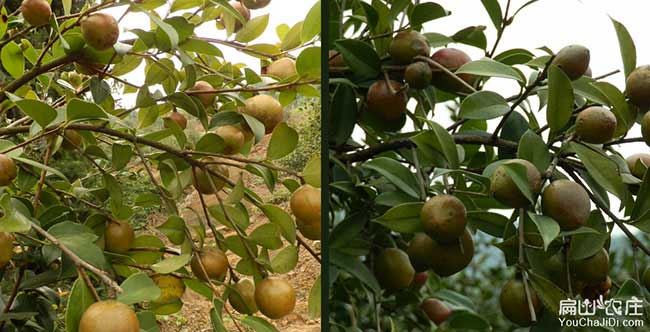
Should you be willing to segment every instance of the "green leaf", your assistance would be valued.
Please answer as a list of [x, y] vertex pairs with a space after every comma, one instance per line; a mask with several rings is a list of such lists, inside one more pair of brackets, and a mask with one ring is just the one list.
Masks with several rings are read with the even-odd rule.
[[422, 3], [414, 6], [410, 14], [409, 18], [411, 25], [415, 26], [419, 26], [427, 22], [443, 17], [447, 16], [449, 14], [443, 7], [436, 3], [431, 2], [427, 3]]
[[499, 31], [501, 30], [503, 21], [503, 17], [502, 10], [498, 1], [499, 0], [481, 0], [481, 1], [491, 20], [495, 28]]
[[267, 28], [269, 20], [269, 14], [258, 16], [253, 18], [244, 25], [237, 33], [235, 39], [236, 40], [243, 43], [247, 43], [252, 41], [261, 36]]
[[305, 182], [315, 187], [320, 188], [321, 186], [321, 159], [320, 155], [315, 155], [310, 158], [305, 167], [302, 174]]
[[157, 227], [163, 234], [167, 236], [170, 242], [177, 245], [181, 245], [185, 241], [186, 235], [185, 223], [184, 219], [178, 216], [172, 215], [167, 219], [164, 223]]
[[596, 233], [586, 233], [573, 235], [571, 241], [568, 253], [571, 260], [578, 260], [587, 258], [592, 256], [602, 249], [609, 236], [608, 228], [602, 214], [598, 211], [592, 211], [588, 220], [587, 228], [595, 229]]
[[158, 29], [162, 30], [167, 38], [167, 45], [170, 50], [176, 48], [179, 42], [179, 37], [178, 33], [174, 27], [160, 19], [158, 16], [147, 10], [143, 9], [140, 5], [136, 4], [131, 4], [131, 6], [140, 9], [140, 11], [147, 15], [158, 27]]
[[78, 278], [74, 283], [70, 291], [65, 314], [65, 324], [66, 332], [78, 332], [79, 323], [83, 314], [89, 306], [95, 302], [92, 294], [85, 282], [83, 278]]
[[544, 250], [546, 250], [550, 244], [560, 233], [560, 226], [556, 221], [549, 217], [543, 215], [539, 215], [528, 211], [528, 215], [535, 224], [543, 240], [544, 246]]
[[608, 102], [612, 107], [611, 111], [615, 114], [617, 121], [617, 128], [614, 133], [614, 137], [619, 137], [624, 135], [630, 129], [634, 126], [636, 120], [637, 112], [634, 108], [629, 106], [625, 96], [617, 87], [610, 83], [606, 82], [595, 82], [594, 86], [602, 92], [606, 98]]
[[257, 332], [278, 332], [280, 331], [270, 323], [264, 319], [259, 317], [249, 315], [244, 318], [241, 322], [246, 325], [250, 327]]
[[465, 331], [465, 330], [486, 331], [490, 331], [491, 327], [489, 322], [484, 318], [477, 314], [470, 311], [462, 310], [455, 310], [449, 318], [448, 324], [450, 328]]
[[12, 77], [17, 78], [23, 75], [24, 73], [25, 60], [22, 52], [20, 46], [13, 41], [11, 41], [4, 46], [0, 52], [0, 58], [3, 67]]
[[270, 160], [275, 160], [286, 156], [293, 152], [298, 144], [299, 138], [297, 131], [290, 127], [283, 121], [274, 128], [268, 146], [266, 158]]
[[301, 39], [302, 43], [307, 43], [315, 37], [319, 35], [321, 31], [321, 1], [319, 0], [312, 7], [305, 18], [304, 22], [302, 26], [301, 35]]
[[68, 122], [75, 122], [78, 120], [105, 119], [109, 116], [105, 113], [101, 107], [94, 103], [84, 101], [80, 99], [74, 98], [68, 104], [66, 110], [66, 117]]
[[569, 78], [561, 69], [554, 65], [551, 65], [548, 75], [549, 86], [547, 112], [547, 119], [549, 126], [553, 132], [556, 132], [563, 128], [569, 121], [572, 114], [574, 98], [572, 84]]
[[112, 148], [111, 156], [112, 166], [114, 170], [120, 170], [124, 168], [128, 164], [134, 154], [130, 145], [124, 145], [113, 143], [111, 148]]
[[183, 267], [188, 264], [191, 258], [191, 254], [181, 254], [183, 255], [169, 257], [151, 266], [154, 271], [161, 274], [167, 274], [175, 271]]
[[295, 24], [284, 37], [281, 43], [280, 48], [285, 51], [294, 49], [302, 45], [301, 36], [302, 29], [303, 25], [302, 21]]
[[56, 119], [57, 115], [57, 111], [49, 105], [45, 103], [38, 100], [24, 99], [20, 100], [14, 100], [14, 102], [19, 109], [24, 113], [31, 118], [43, 128], [45, 128]]
[[297, 71], [300, 76], [304, 78], [320, 78], [321, 72], [321, 47], [310, 47], [303, 50], [298, 57], [296, 61], [296, 65]]
[[329, 110], [329, 115], [331, 118], [331, 123], [335, 123], [335, 126], [331, 126], [328, 129], [329, 139], [330, 143], [335, 146], [339, 146], [346, 143], [355, 128], [358, 109], [356, 96], [353, 88], [348, 85], [341, 84], [335, 85], [330, 84], [331, 87], [334, 87], [334, 92], [331, 98], [331, 104]]
[[478, 91], [465, 98], [460, 106], [459, 117], [466, 119], [470, 119], [485, 120], [499, 117], [509, 112], [510, 107], [505, 99], [500, 95], [491, 91]]
[[269, 221], [279, 226], [282, 235], [289, 243], [294, 244], [296, 243], [296, 227], [292, 218], [285, 210], [277, 206], [269, 204], [265, 204], [260, 207], [262, 211], [267, 217]]
[[546, 144], [541, 137], [531, 130], [528, 130], [521, 138], [518, 146], [517, 157], [521, 159], [527, 160], [534, 164], [540, 172], [545, 172], [550, 164], [551, 160], [551, 156]]
[[525, 166], [521, 164], [517, 163], [505, 163], [500, 166], [504, 168], [522, 194], [527, 198], [529, 202], [534, 203], [533, 195], [527, 176], [527, 170]]
[[[149, 265], [157, 263], [163, 256], [163, 252], [145, 251], [130, 251], [127, 256], [131, 257], [137, 264], [145, 265]], [[140, 235], [135, 238], [133, 245], [133, 247], [140, 247], [155, 248], [160, 249], [165, 247], [165, 246], [161, 239], [156, 236], [152, 235]]]
[[12, 157], [13, 160], [27, 164], [42, 170], [46, 170], [49, 173], [53, 174], [66, 181], [68, 181], [68, 180], [63, 173], [52, 167], [48, 166], [27, 158], [17, 157]]
[[621, 56], [623, 61], [625, 78], [635, 69], [636, 65], [637, 57], [637, 53], [636, 48], [634, 42], [627, 29], [623, 24], [617, 21], [610, 17], [614, 26], [619, 41], [619, 45]]
[[336, 48], [340, 51], [347, 66], [356, 74], [364, 78], [373, 78], [379, 75], [380, 71], [380, 59], [375, 50], [371, 45], [362, 41], [350, 39], [340, 40], [335, 42]]
[[372, 272], [367, 268], [365, 264], [355, 257], [343, 254], [336, 250], [331, 250], [330, 255], [330, 264], [336, 266], [349, 273], [368, 287], [377, 294], [381, 292], [380, 286]]
[[448, 162], [449, 168], [456, 169], [458, 168], [460, 163], [457, 149], [453, 138], [446, 129], [436, 123], [431, 123], [432, 129], [434, 130], [424, 131], [411, 139], [415, 142], [419, 149], [426, 149], [430, 148], [443, 154]]
[[121, 285], [123, 292], [117, 295], [117, 299], [118, 301], [128, 305], [146, 301], [151, 301], [160, 297], [161, 291], [150, 277], [143, 273], [137, 273], [128, 277]]
[[28, 232], [31, 228], [30, 212], [21, 202], [16, 199], [11, 198], [9, 194], [4, 194], [0, 199], [0, 207], [2, 210], [3, 214], [0, 218], [0, 232], [7, 232], [11, 233], [16, 232]]
[[390, 209], [381, 216], [372, 221], [381, 224], [395, 232], [404, 233], [415, 233], [424, 231], [420, 220], [420, 214], [422, 207], [424, 204], [420, 202], [414, 203], [407, 203], [396, 206]]
[[635, 221], [647, 214], [650, 210], [650, 172], [645, 172], [644, 177], [637, 194], [637, 199], [632, 210], [630, 218]]
[[414, 173], [401, 163], [393, 159], [385, 157], [381, 157], [370, 160], [364, 163], [362, 167], [372, 170], [380, 174], [382, 178], [383, 178], [397, 187], [397, 189], [413, 197], [418, 198], [420, 195], [417, 190], [419, 187]]
[[506, 228], [510, 223], [510, 220], [504, 216], [500, 214], [491, 212], [483, 211], [467, 211], [467, 217], [468, 223], [480, 230], [492, 236], [499, 238], [503, 237], [504, 232]]
[[576, 153], [585, 166], [587, 170], [596, 182], [608, 191], [616, 196], [624, 202], [626, 199], [626, 190], [621, 177], [616, 163], [605, 155], [595, 151], [591, 148], [584, 145], [572, 142], [571, 147]]
[[258, 227], [250, 233], [249, 238], [250, 240], [263, 247], [272, 250], [278, 249], [282, 247], [281, 232], [280, 228], [277, 224], [273, 223], [265, 224]]
[[273, 272], [280, 274], [284, 274], [289, 272], [293, 270], [296, 266], [298, 262], [298, 250], [295, 246], [289, 245], [282, 249], [279, 253], [272, 257], [271, 261], [271, 265]]
[[455, 73], [459, 74], [463, 73], [489, 77], [497, 77], [515, 80], [525, 84], [525, 79], [522, 74], [512, 67], [497, 61], [486, 58], [480, 60], [469, 62], [458, 69]]

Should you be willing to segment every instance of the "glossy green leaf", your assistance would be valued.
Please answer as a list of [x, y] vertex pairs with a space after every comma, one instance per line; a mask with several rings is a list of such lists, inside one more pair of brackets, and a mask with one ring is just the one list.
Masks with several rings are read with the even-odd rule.
[[298, 132], [294, 129], [290, 127], [284, 121], [274, 128], [268, 147], [266, 157], [270, 160], [274, 160], [279, 159], [288, 155], [295, 150], [298, 144], [299, 138]]
[[463, 100], [459, 112], [459, 117], [466, 119], [472, 119], [485, 120], [499, 117], [507, 113], [510, 109], [510, 107], [505, 99], [500, 95], [491, 91], [479, 91], [472, 94]]
[[569, 121], [571, 117], [573, 109], [573, 101], [574, 99], [571, 81], [565, 73], [555, 65], [551, 65], [548, 73], [549, 89], [548, 95], [547, 118], [548, 124], [552, 131], [556, 132], [563, 128]]
[[128, 305], [146, 301], [156, 300], [161, 294], [161, 290], [156, 285], [152, 279], [144, 273], [137, 273], [130, 276], [120, 285], [123, 290], [123, 293], [118, 294], [117, 299], [118, 301]]
[[416, 203], [407, 203], [396, 206], [390, 209], [381, 216], [372, 221], [383, 225], [393, 231], [401, 233], [415, 233], [424, 231], [420, 220], [420, 213], [422, 209], [423, 203], [418, 202]]
[[247, 43], [252, 41], [256, 39], [262, 35], [266, 29], [268, 25], [269, 19], [269, 14], [258, 16], [253, 18], [244, 25], [241, 30], [238, 31], [236, 35], [235, 40], [243, 43]]

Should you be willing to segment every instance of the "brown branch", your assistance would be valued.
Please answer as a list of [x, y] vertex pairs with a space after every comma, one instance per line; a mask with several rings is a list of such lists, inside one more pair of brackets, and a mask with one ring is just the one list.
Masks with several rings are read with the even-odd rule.
[[[20, 289], [21, 284], [26, 270], [26, 265], [21, 265], [18, 271], [18, 275], [15, 282], [10, 295], [4, 307], [2, 313], [8, 313], [15, 300]], [[4, 326], [7, 320], [3, 320], [0, 324], [0, 331], [3, 331]]]
[[38, 76], [49, 71], [72, 62], [79, 57], [76, 55], [67, 55], [52, 61], [39, 66], [33, 68], [20, 77], [13, 81], [0, 91], [0, 102], [1, 102], [7, 99], [6, 92], [15, 92], [19, 88], [26, 84], [33, 79]]

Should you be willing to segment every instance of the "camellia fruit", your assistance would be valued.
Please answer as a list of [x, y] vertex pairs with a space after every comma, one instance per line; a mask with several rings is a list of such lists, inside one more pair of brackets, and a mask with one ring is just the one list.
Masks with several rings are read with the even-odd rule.
[[447, 244], [455, 242], [464, 233], [466, 224], [466, 210], [464, 204], [456, 197], [449, 195], [438, 195], [429, 199], [423, 206], [420, 213], [420, 219], [424, 229], [433, 239], [440, 243]]
[[[204, 93], [200, 93], [194, 94], [201, 102], [205, 107], [209, 107], [213, 105], [215, 98], [217, 94], [214, 92], [208, 92]], [[197, 81], [191, 89], [187, 90], [191, 92], [204, 91], [211, 91], [215, 89], [208, 82], [202, 81]]]
[[345, 66], [345, 62], [343, 57], [341, 53], [335, 50], [329, 50], [328, 55], [328, 59], [329, 67], [343, 67]]
[[94, 13], [82, 19], [80, 23], [81, 31], [87, 44], [96, 49], [101, 51], [111, 48], [117, 41], [119, 37], [119, 27], [117, 22], [113, 16], [105, 13]]
[[279, 101], [269, 95], [261, 94], [250, 98], [245, 101], [245, 106], [241, 110], [242, 113], [252, 116], [264, 124], [266, 134], [270, 134], [278, 124], [284, 120], [284, 115], [283, 108]]
[[590, 51], [586, 47], [579, 45], [570, 45], [561, 49], [556, 55], [552, 62], [552, 64], [558, 67], [568, 76], [570, 80], [576, 80], [583, 76], [588, 71], [590, 60]]
[[20, 11], [23, 17], [30, 25], [34, 26], [38, 26], [47, 25], [52, 14], [52, 11], [50, 5], [47, 1], [43, 0], [24, 0], [20, 7]]
[[442, 277], [450, 276], [465, 269], [472, 261], [474, 253], [474, 248], [473, 239], [469, 230], [465, 229], [464, 233], [458, 240], [458, 242], [447, 244], [442, 244], [434, 241], [434, 247], [431, 256], [431, 269], [437, 274]]
[[79, 323], [79, 332], [139, 332], [140, 328], [138, 319], [134, 311], [128, 305], [112, 300], [93, 303], [89, 306], [83, 314]]
[[423, 35], [416, 31], [403, 31], [398, 33], [397, 33], [391, 41], [388, 51], [394, 61], [399, 64], [410, 64], [416, 56], [429, 56], [430, 48], [428, 41]]
[[244, 6], [250, 9], [260, 9], [265, 7], [272, 1], [270, 0], [241, 0], [244, 5]]
[[[244, 19], [245, 23], [249, 21], [251, 17], [250, 11], [248, 8], [238, 1], [230, 1], [229, 3], [233, 8], [239, 12]], [[233, 16], [231, 16], [235, 23], [234, 28], [235, 33], [243, 27], [243, 23]], [[230, 15], [229, 13], [223, 12], [220, 17], [220, 21], [224, 24], [225, 20], [225, 15]]]
[[[453, 48], [445, 48], [437, 51], [431, 56], [431, 59], [444, 67], [448, 70], [453, 73], [467, 63], [471, 62], [471, 58], [463, 51]], [[441, 90], [453, 93], [462, 92], [470, 92], [469, 89], [455, 78], [443, 71], [438, 69], [433, 71], [432, 78], [432, 84], [437, 88]], [[456, 76], [470, 85], [472, 85], [476, 79], [475, 75], [461, 73], [456, 75]]]
[[542, 197], [542, 209], [544, 214], [554, 219], [560, 225], [561, 229], [566, 231], [573, 230], [586, 225], [591, 211], [591, 204], [589, 196], [585, 189], [580, 185], [569, 180], [562, 179], [553, 182], [545, 188]]
[[410, 242], [408, 247], [406, 251], [409, 257], [411, 263], [414, 268], [417, 272], [427, 271], [431, 266], [432, 259], [431, 258], [435, 253], [436, 248], [434, 242], [427, 234], [423, 233], [416, 233], [413, 238]]
[[649, 147], [650, 145], [650, 112], [646, 112], [642, 118], [641, 123], [641, 130], [642, 136], [645, 142]]
[[14, 254], [14, 245], [13, 243], [15, 239], [13, 235], [9, 233], [4, 232], [0, 232], [0, 268], [4, 268], [8, 265]]
[[[501, 291], [499, 300], [501, 309], [502, 312], [507, 319], [521, 326], [529, 326], [533, 323], [529, 307], [527, 295], [525, 290], [525, 286], [522, 280], [515, 279], [508, 282]], [[531, 287], [529, 287], [532, 305], [535, 312], [539, 313], [541, 309], [541, 304], [537, 295]]]
[[208, 195], [220, 190], [225, 186], [226, 182], [224, 178], [228, 178], [229, 174], [228, 166], [216, 164], [216, 158], [207, 157], [200, 160], [203, 162], [211, 164], [205, 166], [214, 172], [223, 176], [223, 178], [205, 171], [201, 168], [195, 167], [195, 177], [193, 177], [193, 183], [196, 189], [202, 194]]
[[321, 189], [305, 183], [292, 194], [290, 201], [290, 207], [292, 212], [296, 218], [296, 222], [301, 233], [306, 237], [313, 240], [320, 240], [321, 236]]
[[626, 94], [633, 104], [641, 108], [646, 109], [650, 107], [650, 65], [645, 65], [637, 68], [629, 74], [626, 80]]
[[0, 186], [7, 186], [12, 183], [17, 176], [17, 168], [15, 164], [12, 159], [3, 154], [0, 154]]
[[114, 253], [123, 254], [128, 253], [132, 246], [135, 238], [133, 227], [126, 221], [116, 220], [110, 220], [106, 226], [104, 237], [105, 237], [105, 242], [106, 250]]
[[434, 298], [430, 298], [425, 300], [424, 300], [420, 307], [431, 321], [435, 323], [436, 325], [440, 325], [444, 322], [451, 316], [452, 312], [448, 306], [444, 303]]
[[407, 254], [402, 250], [395, 248], [386, 248], [381, 254], [376, 257], [374, 269], [376, 278], [384, 289], [391, 291], [397, 291], [409, 287], [411, 284], [415, 275], [415, 271]]
[[245, 136], [242, 130], [238, 127], [230, 125], [227, 125], [216, 128], [215, 132], [223, 141], [225, 146], [222, 153], [228, 155], [232, 155], [240, 152], [244, 145], [246, 141]]
[[282, 58], [276, 61], [275, 61], [266, 67], [266, 74], [275, 77], [279, 78], [280, 80], [284, 80], [291, 77], [297, 75], [296, 63], [293, 59], [289, 58]]
[[595, 144], [602, 144], [612, 139], [617, 127], [617, 121], [615, 115], [609, 110], [603, 107], [597, 106], [592, 106], [580, 112], [576, 119], [576, 134], [584, 142]]
[[[186, 129], [187, 125], [187, 118], [183, 115], [180, 113], [175, 111], [165, 118], [175, 123], [182, 129]], [[167, 124], [163, 124], [165, 128], [168, 128]]]
[[411, 88], [418, 89], [424, 89], [428, 87], [431, 83], [432, 77], [432, 71], [428, 64], [421, 62], [415, 62], [407, 66], [404, 73], [404, 78]]
[[255, 294], [255, 301], [260, 312], [270, 319], [279, 319], [293, 312], [296, 302], [296, 294], [294, 289], [289, 282], [284, 279], [272, 277], [270, 277], [263, 280], [256, 285]]
[[[531, 203], [519, 189], [509, 174], [504, 165], [500, 165], [494, 172], [491, 177], [491, 181], [490, 190], [495, 199], [501, 203], [512, 208], [519, 208], [527, 206]], [[530, 188], [533, 193], [539, 193], [542, 184], [541, 175], [539, 171], [533, 164], [526, 160], [520, 159], [513, 159], [505, 162], [504, 164], [510, 164], [514, 163], [522, 165], [526, 167], [527, 178]]]
[[228, 297], [229, 302], [234, 309], [238, 312], [242, 314], [248, 315], [252, 315], [258, 311], [257, 305], [255, 301], [255, 286], [253, 281], [245, 278], [240, 280], [233, 286], [236, 290], [231, 290]]
[[570, 261], [570, 271], [576, 278], [590, 284], [606, 280], [609, 272], [609, 256], [606, 250], [603, 248], [594, 255], [583, 259]]
[[191, 269], [195, 276], [199, 279], [207, 282], [210, 279], [222, 280], [225, 278], [229, 265], [228, 259], [224, 252], [220, 249], [215, 247], [204, 247], [199, 253], [195, 253], [192, 258], [190, 264]]
[[380, 80], [373, 83], [368, 90], [366, 98], [367, 110], [370, 113], [385, 121], [394, 121], [400, 119], [406, 111], [406, 109], [408, 98], [400, 83], [392, 80], [388, 83], [384, 80]]
[[631, 172], [631, 174], [638, 178], [642, 179], [643, 178], [648, 167], [650, 167], [650, 154], [646, 153], [639, 153], [632, 155], [627, 158], [626, 159], [627, 164]]

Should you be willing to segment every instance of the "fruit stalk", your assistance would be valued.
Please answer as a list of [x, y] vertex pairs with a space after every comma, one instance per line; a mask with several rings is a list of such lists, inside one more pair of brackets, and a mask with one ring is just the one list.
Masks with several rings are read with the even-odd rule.
[[464, 80], [454, 73], [452, 72], [444, 66], [428, 57], [422, 56], [416, 56], [413, 61], [423, 61], [443, 72], [461, 84], [466, 88], [473, 93], [478, 91], [474, 87], [469, 84]]
[[518, 268], [522, 274], [522, 278], [526, 295], [526, 298], [528, 305], [532, 322], [537, 322], [537, 315], [532, 300], [532, 296], [528, 280], [528, 276], [525, 267], [525, 257], [524, 253], [525, 241], [525, 231], [524, 226], [525, 222], [526, 208], [519, 208], [519, 249], [518, 264]]

